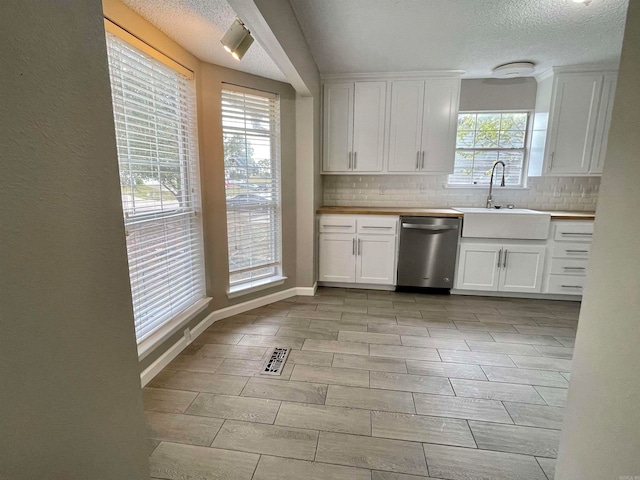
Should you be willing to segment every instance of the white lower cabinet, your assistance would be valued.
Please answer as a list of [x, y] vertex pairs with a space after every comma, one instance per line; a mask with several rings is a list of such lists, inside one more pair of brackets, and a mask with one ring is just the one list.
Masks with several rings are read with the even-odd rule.
[[[394, 285], [396, 276], [397, 225], [398, 217], [384, 217], [364, 215], [321, 215], [319, 219], [319, 282]], [[343, 231], [350, 233], [332, 233]]]
[[542, 284], [545, 253], [546, 247], [538, 242], [534, 245], [527, 242], [515, 243], [496, 243], [488, 241], [468, 241], [461, 241], [458, 263], [456, 288], [463, 290], [540, 293]]

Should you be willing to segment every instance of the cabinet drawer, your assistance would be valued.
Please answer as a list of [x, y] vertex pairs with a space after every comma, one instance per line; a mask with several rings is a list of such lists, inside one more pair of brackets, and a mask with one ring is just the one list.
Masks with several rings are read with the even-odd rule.
[[552, 257], [575, 258], [588, 258], [590, 252], [591, 244], [587, 243], [576, 243], [554, 242], [552, 249]]
[[549, 274], [561, 274], [582, 275], [586, 274], [586, 268], [588, 263], [588, 259], [558, 258], [553, 258], [551, 261]]
[[357, 234], [379, 234], [394, 235], [397, 233], [398, 217], [392, 216], [362, 216], [357, 218]]
[[562, 275], [550, 275], [549, 278], [547, 293], [565, 294], [582, 295], [586, 281], [586, 277], [582, 276]]
[[319, 233], [356, 233], [356, 218], [352, 216], [342, 215], [323, 215], [319, 217]]
[[593, 234], [593, 222], [564, 222], [556, 224], [554, 239], [557, 241], [580, 242], [591, 242]]

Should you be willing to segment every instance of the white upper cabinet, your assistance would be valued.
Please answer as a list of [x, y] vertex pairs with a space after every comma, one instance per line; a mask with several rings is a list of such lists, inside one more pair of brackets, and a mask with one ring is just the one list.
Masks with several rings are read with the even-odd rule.
[[542, 80], [554, 82], [550, 101], [549, 120], [545, 149], [543, 173], [547, 175], [560, 176], [584, 176], [601, 174], [605, 155], [616, 81], [616, 74], [603, 72], [559, 72], [553, 78]]
[[330, 81], [324, 85], [323, 173], [416, 173], [435, 174], [452, 173], [455, 154], [455, 140], [460, 89], [460, 78], [449, 71], [449, 75], [429, 78], [398, 79], [345, 82]]
[[324, 86], [323, 159], [323, 172], [381, 172], [383, 167], [386, 109], [386, 82], [352, 82], [348, 83], [332, 83]]

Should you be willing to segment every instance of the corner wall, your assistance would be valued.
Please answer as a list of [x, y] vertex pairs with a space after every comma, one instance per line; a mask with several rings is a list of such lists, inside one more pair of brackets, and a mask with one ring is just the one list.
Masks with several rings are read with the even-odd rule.
[[128, 272], [102, 10], [100, 0], [68, 0], [61, 2], [7, 0], [0, 3], [2, 90], [0, 97], [0, 143], [2, 163], [2, 188], [0, 192], [0, 406], [0, 478], [4, 480], [113, 479], [142, 480], [149, 478], [146, 440]]
[[588, 283], [583, 299], [572, 366], [571, 381], [556, 471], [556, 480], [623, 480], [640, 478], [640, 345], [640, 261], [638, 236], [640, 232], [640, 164], [639, 160], [640, 140], [637, 129], [637, 116], [640, 109], [640, 92], [637, 87], [640, 74], [640, 2], [630, 2], [604, 173], [587, 276]]

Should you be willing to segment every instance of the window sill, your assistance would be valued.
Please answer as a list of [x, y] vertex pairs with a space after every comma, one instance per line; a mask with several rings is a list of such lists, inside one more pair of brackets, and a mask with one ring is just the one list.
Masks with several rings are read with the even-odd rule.
[[[484, 185], [453, 185], [445, 184], [444, 187], [446, 189], [453, 189], [476, 190], [483, 190], [488, 192], [489, 186], [488, 184]], [[531, 188], [527, 186], [509, 186], [501, 187], [498, 185], [494, 185], [493, 191], [497, 192], [505, 190], [528, 190]]]
[[236, 286], [230, 287], [227, 293], [227, 298], [234, 298], [252, 293], [269, 288], [284, 284], [288, 277], [277, 275], [266, 278], [241, 284]]
[[207, 308], [212, 298], [208, 297], [193, 304], [171, 320], [163, 325], [143, 340], [137, 347], [139, 361], [143, 359], [151, 353], [155, 348], [180, 331], [180, 329], [202, 311]]

